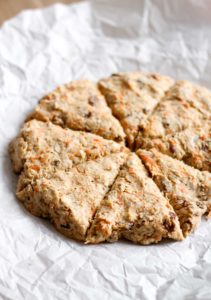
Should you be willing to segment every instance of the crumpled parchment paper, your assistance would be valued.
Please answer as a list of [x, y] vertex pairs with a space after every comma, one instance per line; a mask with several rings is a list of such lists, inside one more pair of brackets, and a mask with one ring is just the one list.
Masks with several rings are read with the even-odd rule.
[[211, 300], [211, 222], [203, 221], [198, 230], [183, 242], [167, 242], [154, 246], [138, 246], [128, 242], [86, 246], [68, 239], [57, 233], [49, 223], [30, 215], [15, 198], [14, 193], [17, 178], [12, 172], [7, 152], [8, 143], [17, 133], [26, 115], [33, 109], [39, 98], [59, 85], [74, 79], [83, 78], [98, 79], [113, 72], [137, 70], [156, 71], [181, 79], [188, 79], [211, 87], [211, 2], [207, 0], [179, 0], [175, 1], [161, 0], [146, 1], [136, 0], [100, 0], [66, 6], [59, 4], [42, 10], [26, 11], [4, 24], [0, 31], [0, 208], [0, 299], [25, 299], [87, 299], [117, 299], [200, 300]]

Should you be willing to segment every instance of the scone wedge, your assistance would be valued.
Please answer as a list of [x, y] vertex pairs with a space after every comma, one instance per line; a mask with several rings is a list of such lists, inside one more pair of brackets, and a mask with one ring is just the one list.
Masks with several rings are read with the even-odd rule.
[[205, 122], [203, 127], [201, 126], [197, 127], [189, 127], [184, 130], [172, 135], [170, 134], [165, 136], [152, 139], [150, 138], [143, 138], [140, 134], [137, 140], [137, 148], [141, 147], [148, 150], [154, 148], [161, 152], [179, 160], [183, 160], [187, 164], [196, 168], [200, 170], [205, 170], [211, 172], [211, 122]]
[[183, 236], [177, 216], [169, 202], [162, 194], [154, 182], [148, 175], [144, 166], [136, 154], [131, 153], [119, 173], [111, 189], [102, 202], [95, 215], [94, 219], [88, 232], [86, 243], [97, 243], [105, 241], [115, 241], [122, 237], [140, 244], [148, 244], [160, 242], [163, 238], [168, 238], [176, 240], [182, 240]]
[[194, 108], [209, 118], [211, 114], [211, 91], [204, 87], [184, 80], [178, 80], [174, 85], [171, 90], [171, 96], [172, 98], [176, 98], [181, 101], [187, 102], [188, 103]]
[[114, 116], [119, 120], [126, 134], [128, 145], [132, 148], [140, 126], [143, 126], [148, 117], [153, 111], [163, 97], [165, 93], [173, 84], [173, 80], [168, 77], [153, 73], [147, 74], [140, 72], [134, 72], [130, 73], [126, 73], [114, 74], [110, 77], [99, 81], [99, 86], [106, 99], [108, 104], [112, 111]]
[[155, 148], [164, 153], [183, 161], [192, 166], [201, 170], [210, 170], [211, 166], [211, 116], [210, 105], [211, 94], [207, 89], [193, 85], [184, 81], [180, 81], [174, 84], [156, 108], [145, 124], [140, 130], [136, 140], [136, 149], [143, 148], [148, 150], [152, 148]]
[[107, 105], [105, 100], [98, 88], [96, 84], [88, 80], [78, 80], [62, 86], [60, 86], [54, 91], [43, 98], [28, 119], [32, 119], [34, 118], [43, 121], [50, 121], [57, 125], [75, 130], [77, 130], [94, 133], [108, 139], [114, 140], [118, 142], [124, 142], [125, 135], [123, 130], [117, 119], [113, 117], [111, 111]]
[[211, 210], [211, 175], [207, 172], [201, 172], [187, 165], [180, 161], [163, 154], [154, 149], [150, 150], [152, 151], [138, 150], [137, 152], [147, 168], [158, 187], [169, 200], [179, 219], [182, 230], [185, 237], [191, 233], [192, 231], [196, 229], [200, 222], [202, 215], [206, 214], [209, 215]]
[[86, 232], [90, 225], [93, 215], [113, 183], [119, 171], [120, 167], [124, 162], [128, 154], [128, 150], [123, 146], [112, 141], [106, 140], [93, 134], [83, 132], [77, 132], [48, 123], [32, 120], [24, 125], [19, 136], [14, 140], [10, 146], [10, 152], [15, 172], [21, 173], [18, 182], [16, 194], [18, 199], [24, 204], [28, 211], [35, 215], [50, 219], [51, 221], [59, 231], [68, 236], [80, 240], [85, 240]]

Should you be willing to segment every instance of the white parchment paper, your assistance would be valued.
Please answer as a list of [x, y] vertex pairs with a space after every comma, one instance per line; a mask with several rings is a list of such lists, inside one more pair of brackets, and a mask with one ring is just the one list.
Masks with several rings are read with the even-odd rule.
[[15, 198], [14, 194], [17, 177], [12, 173], [7, 151], [7, 144], [17, 133], [27, 113], [33, 109], [39, 98], [60, 84], [83, 77], [96, 80], [113, 72], [137, 70], [155, 71], [182, 79], [189, 79], [211, 87], [211, 0], [179, 0], [175, 1], [163, 0], [114, 0], [110, 1], [102, 0], [66, 6], [59, 4], [43, 10], [26, 11], [4, 24], [0, 31], [0, 215], [0, 299], [47, 299], [105, 299], [194, 300], [211, 300], [211, 222], [203, 221], [198, 230], [183, 242], [168, 242], [153, 246], [139, 246], [126, 242], [88, 246], [69, 240], [56, 232], [49, 223], [28, 214]]

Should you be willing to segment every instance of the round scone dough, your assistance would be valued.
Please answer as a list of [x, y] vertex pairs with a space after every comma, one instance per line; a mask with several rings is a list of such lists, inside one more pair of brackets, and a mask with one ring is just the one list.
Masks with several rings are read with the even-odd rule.
[[10, 143], [9, 151], [14, 171], [19, 174], [16, 196], [33, 215], [49, 219], [59, 231], [68, 237], [89, 243], [113, 242], [123, 238], [142, 245], [161, 242], [165, 238], [181, 241], [197, 228], [203, 215], [211, 216], [211, 142], [211, 92], [205, 88], [183, 81], [175, 81], [171, 78], [154, 73], [134, 72], [115, 74], [96, 83], [86, 80], [78, 80], [59, 87], [54, 91], [41, 99], [34, 111], [27, 118], [18, 136]]

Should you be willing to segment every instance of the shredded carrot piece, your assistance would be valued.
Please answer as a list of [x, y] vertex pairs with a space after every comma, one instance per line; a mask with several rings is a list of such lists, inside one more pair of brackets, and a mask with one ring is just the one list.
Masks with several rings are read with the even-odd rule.
[[71, 140], [69, 140], [65, 142], [66, 148], [71, 142]]
[[33, 165], [32, 167], [31, 165], [31, 169], [36, 170], [34, 171], [39, 171], [40, 170], [40, 166], [36, 165]]
[[99, 143], [100, 143], [100, 140], [98, 139], [93, 139], [94, 142]]
[[135, 175], [135, 169], [134, 168], [130, 168], [129, 167], [128, 172], [133, 175], [134, 173]]
[[39, 192], [39, 188], [36, 186], [33, 187], [33, 188], [35, 192]]

